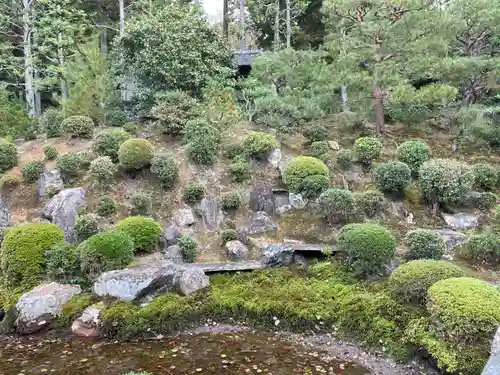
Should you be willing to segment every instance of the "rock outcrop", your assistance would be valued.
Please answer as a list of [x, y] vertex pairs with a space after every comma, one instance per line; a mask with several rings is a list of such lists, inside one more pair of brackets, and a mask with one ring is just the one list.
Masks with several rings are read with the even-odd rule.
[[264, 185], [260, 186], [254, 187], [250, 194], [249, 205], [250, 209], [255, 212], [261, 211], [266, 213], [270, 215], [274, 214], [276, 210], [276, 206], [275, 197], [272, 188], [269, 186]]
[[466, 229], [475, 228], [479, 226], [479, 215], [463, 213], [459, 213], [455, 214], [443, 214], [441, 215], [446, 224], [448, 228], [455, 230], [459, 230]]
[[73, 334], [77, 336], [86, 337], [100, 337], [100, 328], [99, 324], [100, 320], [100, 315], [105, 306], [103, 302], [98, 303], [93, 305], [86, 308], [85, 309], [80, 317], [77, 318], [72, 324], [71, 329]]
[[209, 285], [209, 278], [201, 268], [191, 267], [185, 269], [182, 273], [179, 280], [178, 289], [183, 295], [188, 295], [208, 287]]
[[230, 241], [226, 243], [226, 249], [227, 257], [232, 261], [239, 261], [246, 260], [248, 256], [248, 248], [241, 242], [237, 240], [233, 240], [235, 241]]
[[44, 170], [44, 171], [39, 178], [36, 185], [40, 203], [44, 201], [52, 195], [59, 193], [63, 188], [64, 186], [59, 170], [55, 169], [48, 170]]
[[485, 366], [481, 375], [496, 375], [500, 374], [500, 326], [495, 334], [490, 352], [490, 356], [486, 365]]
[[200, 204], [200, 208], [203, 220], [204, 225], [206, 230], [210, 232], [219, 230], [220, 226], [223, 221], [224, 217], [219, 201], [217, 197], [212, 196], [203, 198]]
[[260, 211], [261, 212], [256, 212], [251, 215], [248, 219], [245, 226], [242, 231], [248, 235], [253, 235], [271, 232], [277, 232], [277, 225], [269, 216], [269, 215], [264, 212]]
[[1, 195], [0, 196], [0, 227], [2, 228], [10, 226], [11, 220], [11, 215], [10, 204], [7, 198]]

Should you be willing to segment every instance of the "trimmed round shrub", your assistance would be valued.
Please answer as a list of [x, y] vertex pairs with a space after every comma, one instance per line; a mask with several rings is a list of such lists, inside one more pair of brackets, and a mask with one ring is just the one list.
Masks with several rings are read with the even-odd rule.
[[62, 132], [74, 138], [92, 138], [93, 133], [94, 129], [94, 122], [90, 117], [77, 115], [69, 117], [62, 121], [61, 126]]
[[359, 209], [365, 214], [369, 217], [373, 217], [382, 212], [384, 209], [386, 202], [385, 195], [384, 197], [383, 193], [377, 190], [368, 190], [357, 196], [356, 200], [356, 204]]
[[18, 161], [18, 157], [16, 148], [14, 144], [4, 141], [0, 141], [0, 173], [3, 173], [8, 170], [16, 166]]
[[53, 108], [45, 110], [39, 120], [39, 126], [41, 131], [45, 132], [47, 138], [51, 138], [60, 137], [62, 133], [61, 125], [64, 119], [64, 114], [60, 110]]
[[427, 298], [427, 309], [438, 332], [451, 342], [456, 343], [471, 342], [482, 339], [489, 341], [500, 322], [500, 292], [496, 287], [488, 285], [488, 283], [477, 279], [467, 277], [451, 278], [437, 282], [429, 288]]
[[347, 216], [354, 213], [355, 209], [355, 199], [352, 193], [348, 190], [334, 188], [330, 188], [322, 193], [319, 197], [318, 201], [321, 211], [330, 221], [335, 222], [341, 220], [345, 220]]
[[244, 141], [244, 146], [248, 154], [252, 156], [257, 156], [261, 154], [265, 153], [277, 147], [277, 143], [276, 139], [274, 135], [262, 132], [250, 132], [246, 137]]
[[85, 214], [79, 215], [76, 219], [74, 229], [75, 234], [78, 241], [81, 242], [91, 237], [99, 232], [99, 216], [94, 214]]
[[103, 185], [108, 185], [112, 183], [117, 172], [118, 172], [118, 168], [112, 161], [110, 157], [106, 156], [103, 156], [96, 159], [91, 162], [89, 171], [91, 178]]
[[80, 161], [80, 169], [84, 170], [88, 170], [89, 169], [92, 162], [93, 161], [99, 157], [91, 150], [85, 150], [83, 151], [77, 152], [78, 157], [79, 155]]
[[324, 191], [330, 187], [330, 182], [329, 177], [321, 175], [313, 175], [305, 178], [302, 182], [300, 190], [303, 197], [308, 198], [313, 198], [318, 196]]
[[224, 145], [224, 156], [230, 159], [245, 159], [248, 155], [247, 156], [247, 151], [245, 145], [242, 143], [231, 143], [227, 145]]
[[110, 217], [116, 214], [117, 210], [117, 203], [112, 197], [108, 196], [102, 196], [97, 203], [97, 207], [96, 208], [97, 214], [103, 217]]
[[396, 249], [396, 240], [389, 230], [382, 226], [376, 224], [366, 223], [360, 224], [349, 224], [343, 227], [340, 232], [337, 239], [337, 247], [339, 251], [345, 254], [347, 264], [351, 266], [359, 274], [373, 274], [378, 272], [393, 259]]
[[1, 176], [0, 181], [0, 189], [4, 191], [12, 190], [13, 189], [17, 187], [22, 183], [21, 178], [17, 175], [13, 173], [6, 173]]
[[113, 129], [104, 131], [98, 134], [95, 138], [92, 145], [92, 150], [97, 154], [103, 156], [108, 156], [114, 163], [118, 162], [118, 152], [121, 145], [126, 141], [131, 138], [130, 134], [123, 130], [119, 129]]
[[226, 229], [222, 231], [221, 232], [221, 237], [223, 245], [231, 241], [237, 240], [237, 234], [236, 230], [232, 229]]
[[121, 165], [127, 170], [140, 170], [150, 165], [152, 160], [154, 156], [154, 148], [152, 144], [148, 141], [144, 139], [137, 138], [133, 138], [126, 141], [120, 146], [118, 153], [118, 158]]
[[54, 146], [46, 145], [43, 150], [46, 160], [55, 160], [58, 155], [58, 150]]
[[152, 209], [152, 202], [150, 196], [142, 192], [139, 192], [132, 195], [131, 200], [131, 210], [130, 210], [132, 215], [138, 215], [145, 216], [150, 214]]
[[310, 144], [308, 152], [309, 156], [315, 157], [320, 159], [326, 154], [329, 152], [329, 146], [327, 141], [316, 141]]
[[472, 235], [463, 246], [463, 253], [467, 258], [479, 263], [485, 263], [489, 265], [495, 266], [500, 263], [500, 236], [495, 233], [482, 233], [480, 234]]
[[353, 151], [356, 159], [360, 162], [366, 164], [371, 164], [372, 160], [376, 159], [380, 156], [382, 149], [382, 144], [377, 138], [371, 137], [362, 137], [355, 140]]
[[184, 133], [184, 139], [188, 146], [188, 150], [191, 158], [196, 162], [200, 164], [208, 165], [213, 163], [219, 151], [221, 142], [221, 131], [216, 127], [205, 120], [201, 119], [194, 119], [188, 121], [185, 126]]
[[61, 174], [62, 179], [67, 181], [77, 176], [80, 170], [81, 162], [81, 155], [77, 153], [63, 153], [58, 156], [56, 161], [57, 167]]
[[291, 192], [296, 193], [302, 193], [307, 186], [304, 185], [304, 180], [311, 176], [321, 176], [326, 177], [329, 181], [330, 177], [328, 168], [322, 161], [316, 158], [308, 156], [297, 156], [290, 161], [287, 165], [284, 172], [284, 183]]
[[445, 243], [441, 235], [428, 229], [416, 229], [407, 233], [404, 239], [404, 243], [407, 248], [407, 251], [405, 255], [406, 259], [412, 260], [415, 259], [441, 259], [446, 249]]
[[394, 293], [407, 302], [411, 302], [424, 303], [426, 298], [428, 289], [435, 283], [441, 280], [456, 277], [460, 277], [464, 276], [463, 270], [456, 265], [449, 262], [438, 260], [414, 260], [399, 266], [391, 275], [389, 280], [389, 284]]
[[336, 160], [338, 165], [342, 168], [347, 169], [351, 166], [353, 162], [354, 156], [352, 151], [348, 149], [341, 149], [337, 151], [336, 156]]
[[375, 171], [375, 179], [378, 186], [380, 190], [388, 192], [399, 192], [403, 190], [411, 181], [411, 171], [409, 167], [404, 163], [399, 161], [395, 161], [382, 164], [377, 167]]
[[90, 280], [94, 280], [103, 272], [125, 268], [133, 259], [134, 251], [134, 244], [131, 238], [126, 233], [114, 231], [96, 234], [80, 244], [77, 249], [81, 258], [81, 269], [84, 276]]
[[36, 161], [31, 161], [25, 164], [21, 169], [22, 176], [24, 181], [27, 183], [32, 183], [36, 182], [44, 170], [44, 161], [38, 160], [34, 160]]
[[174, 136], [182, 134], [186, 123], [190, 119], [194, 117], [198, 114], [196, 99], [192, 98], [188, 93], [181, 91], [173, 91], [162, 94], [157, 100], [156, 103], [151, 112], [153, 117], [157, 119], [158, 124], [161, 130], [166, 134], [174, 135]]
[[481, 192], [477, 197], [474, 202], [477, 208], [481, 210], [489, 210], [495, 206], [498, 198], [497, 195], [491, 192]]
[[162, 229], [161, 225], [153, 219], [140, 216], [136, 216], [132, 217], [129, 217], [121, 221], [117, 225], [116, 230], [127, 234], [132, 240], [134, 244], [134, 248], [136, 252], [141, 251], [146, 251], [151, 252], [155, 250], [155, 247], [158, 242]]
[[308, 125], [303, 129], [302, 134], [308, 141], [310, 143], [327, 140], [328, 136], [328, 132], [326, 128], [322, 125], [318, 124], [314, 124], [312, 125]]
[[161, 154], [154, 156], [151, 165], [151, 172], [154, 173], [164, 188], [171, 188], [179, 178], [179, 168], [173, 159], [170, 155]]
[[471, 191], [474, 181], [474, 177], [471, 168], [468, 164], [456, 160], [448, 159], [431, 159], [423, 164], [419, 172], [419, 181], [423, 194], [428, 201], [433, 202], [449, 204], [458, 203], [462, 201], [467, 193]]
[[73, 284], [82, 282], [80, 267], [80, 257], [75, 245], [64, 242], [56, 244], [46, 251], [45, 255], [46, 265], [46, 271], [47, 277], [51, 280], [63, 283]]
[[221, 205], [223, 209], [227, 210], [231, 210], [239, 208], [242, 202], [242, 200], [241, 196], [238, 192], [232, 191], [234, 192], [229, 192], [222, 195], [221, 198]]
[[239, 183], [249, 179], [250, 177], [250, 166], [248, 162], [248, 161], [243, 158], [236, 158], [229, 166], [229, 172], [231, 176], [233, 181]]
[[24, 224], [9, 229], [4, 238], [1, 248], [1, 256], [0, 260], [1, 276], [6, 287], [19, 287], [28, 288], [36, 285], [43, 275], [45, 270], [45, 252], [57, 243], [64, 241], [64, 233], [57, 225], [48, 223], [39, 223], [35, 224]]
[[197, 254], [197, 244], [195, 240], [191, 237], [187, 236], [180, 236], [178, 240], [179, 246], [181, 248], [181, 252], [183, 260], [187, 263], [191, 263], [195, 262]]
[[185, 185], [183, 194], [183, 198], [186, 203], [194, 203], [198, 202], [202, 200], [205, 194], [205, 191], [204, 186], [198, 183], [187, 183], [189, 184]]
[[431, 158], [431, 151], [427, 143], [420, 140], [410, 140], [402, 143], [397, 149], [396, 156], [398, 160], [408, 165], [412, 173], [417, 174], [422, 164]]
[[499, 178], [497, 169], [491, 165], [486, 163], [482, 163], [478, 164], [475, 164], [472, 169], [474, 174], [475, 186], [488, 191], [494, 189], [497, 184]]
[[137, 127], [135, 123], [130, 122], [123, 124], [123, 130], [132, 135], [135, 135], [137, 131]]

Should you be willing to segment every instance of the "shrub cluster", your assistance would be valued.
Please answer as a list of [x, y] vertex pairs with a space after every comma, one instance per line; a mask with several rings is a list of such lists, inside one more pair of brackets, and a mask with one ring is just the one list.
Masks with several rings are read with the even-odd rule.
[[114, 163], [118, 162], [118, 152], [121, 145], [126, 141], [131, 138], [130, 134], [123, 130], [119, 129], [113, 129], [104, 131], [98, 134], [93, 141], [92, 149], [97, 155], [106, 156], [110, 158]]
[[337, 151], [336, 156], [336, 160], [338, 165], [342, 168], [347, 169], [352, 165], [354, 158], [353, 152], [351, 150], [347, 149], [341, 149]]
[[148, 141], [144, 139], [137, 138], [133, 138], [128, 140], [121, 144], [118, 151], [118, 158], [121, 165], [127, 170], [131, 171], [136, 170], [140, 170], [150, 165], [152, 160], [154, 156], [154, 148], [152, 144]]
[[356, 198], [356, 205], [361, 212], [369, 217], [373, 217], [380, 213], [384, 210], [386, 204], [386, 200], [382, 192], [375, 190], [369, 190], [359, 194]]
[[371, 164], [372, 160], [376, 159], [380, 156], [382, 149], [382, 144], [377, 138], [369, 137], [363, 137], [356, 139], [353, 150], [356, 160], [364, 164]]
[[250, 132], [246, 137], [244, 141], [244, 146], [248, 155], [253, 156], [258, 156], [263, 154], [277, 147], [277, 142], [275, 136], [267, 133], [261, 132]]
[[84, 170], [88, 170], [89, 169], [92, 162], [94, 160], [98, 157], [92, 150], [85, 150], [76, 153], [80, 159], [80, 169]]
[[407, 251], [405, 255], [406, 259], [437, 259], [437, 260], [441, 259], [446, 249], [445, 243], [441, 235], [431, 230], [425, 229], [417, 229], [407, 233], [404, 239], [404, 242], [407, 248]]
[[85, 214], [79, 215], [76, 219], [74, 229], [75, 234], [78, 241], [81, 242], [91, 237], [99, 232], [99, 216], [91, 213]]
[[228, 210], [238, 209], [241, 205], [242, 201], [241, 195], [237, 192], [236, 191], [232, 191], [224, 194], [221, 197], [221, 205], [223, 209]]
[[485, 163], [482, 163], [473, 165], [473, 171], [475, 183], [475, 186], [488, 191], [494, 189], [498, 182], [498, 172], [492, 165]]
[[150, 196], [145, 193], [141, 192], [137, 192], [131, 196], [130, 201], [131, 199], [131, 211], [130, 209], [132, 215], [137, 215], [146, 216], [150, 214], [152, 209], [152, 202]]
[[328, 133], [327, 129], [323, 125], [317, 124], [310, 124], [312, 125], [308, 125], [302, 130], [302, 134], [306, 139], [307, 137], [308, 142], [312, 144], [314, 142], [322, 141], [326, 141], [328, 138]]
[[8, 191], [13, 189], [17, 187], [21, 184], [21, 178], [17, 175], [13, 173], [6, 173], [1, 176], [0, 181], [0, 190], [4, 191]]
[[155, 247], [158, 242], [162, 229], [161, 225], [153, 219], [140, 216], [135, 216], [133, 217], [129, 217], [121, 221], [117, 225], [116, 230], [126, 234], [131, 238], [134, 244], [134, 248], [136, 252], [143, 251], [151, 252], [155, 250]]
[[204, 186], [198, 183], [189, 183], [184, 186], [184, 190], [183, 194], [184, 200], [187, 203], [195, 203], [202, 200], [205, 194], [205, 191]]
[[173, 158], [168, 155], [164, 154], [154, 155], [151, 165], [151, 172], [156, 175], [161, 184], [165, 188], [171, 188], [179, 178], [179, 168], [173, 159]]
[[59, 242], [47, 250], [45, 254], [46, 264], [46, 272], [49, 279], [59, 282], [72, 284], [77, 283], [82, 283], [82, 279], [80, 267], [80, 257], [75, 245], [64, 242]]
[[97, 158], [91, 162], [89, 171], [91, 177], [101, 185], [110, 185], [114, 180], [115, 175], [118, 171], [118, 167], [113, 163], [110, 157], [106, 156], [102, 156]]
[[80, 154], [76, 153], [64, 153], [58, 155], [56, 162], [58, 168], [61, 174], [63, 180], [67, 181], [77, 176], [80, 170], [81, 164], [82, 159]]
[[182, 135], [186, 122], [194, 117], [198, 114], [197, 105], [197, 101], [187, 93], [182, 91], [172, 91], [162, 94], [157, 100], [155, 105], [152, 109], [152, 116], [157, 119], [158, 124], [160, 128], [165, 134], [175, 135]]
[[319, 197], [318, 202], [322, 213], [332, 222], [344, 221], [350, 215], [354, 213], [356, 208], [354, 195], [348, 190], [334, 188], [330, 188], [323, 192]]
[[62, 121], [61, 126], [63, 133], [75, 138], [81, 137], [82, 138], [92, 138], [93, 133], [94, 129], [94, 122], [90, 117], [77, 115], [69, 117]]
[[117, 210], [117, 202], [110, 196], [103, 196], [98, 200], [96, 210], [97, 214], [103, 217], [110, 217], [116, 214]]
[[47, 138], [51, 138], [60, 137], [62, 133], [61, 126], [64, 119], [63, 113], [59, 110], [54, 108], [50, 108], [45, 111], [42, 115], [39, 120], [39, 127], [41, 131], [45, 132]]
[[231, 241], [237, 240], [237, 234], [236, 230], [232, 229], [226, 229], [222, 231], [221, 232], [221, 238], [223, 245]]
[[3, 173], [17, 165], [18, 159], [17, 151], [15, 145], [11, 143], [3, 141], [0, 141], [0, 173]]
[[411, 181], [411, 171], [409, 167], [405, 163], [398, 161], [391, 162], [385, 163], [377, 167], [375, 173], [375, 179], [378, 186], [380, 190], [390, 192], [401, 192]]
[[291, 192], [296, 193], [302, 193], [308, 196], [313, 196], [314, 194], [318, 194], [329, 187], [330, 174], [327, 166], [319, 159], [308, 156], [299, 156], [292, 159], [285, 168], [284, 175], [284, 183]]
[[21, 169], [21, 171], [23, 179], [26, 183], [31, 183], [36, 182], [44, 170], [44, 161], [40, 160], [36, 160], [26, 163]]
[[187, 236], [180, 236], [178, 242], [181, 249], [181, 252], [183, 260], [187, 263], [191, 263], [195, 262], [197, 254], [197, 244], [195, 240], [191, 237]]
[[184, 137], [185, 141], [188, 145], [188, 150], [192, 159], [196, 162], [202, 164], [212, 164], [217, 155], [218, 154], [221, 142], [221, 133], [219, 129], [205, 120], [201, 119], [194, 119], [188, 121], [185, 126]]
[[485, 263], [494, 266], [500, 265], [500, 237], [495, 233], [490, 233], [486, 232], [486, 233], [472, 235], [463, 246], [464, 254], [467, 258], [479, 263]]
[[495, 206], [498, 198], [497, 195], [491, 192], [482, 192], [478, 194], [478, 195], [475, 199], [474, 203], [477, 208], [481, 210], [489, 210]]
[[315, 157], [321, 159], [322, 159], [322, 157], [329, 152], [329, 146], [327, 141], [316, 141], [310, 144], [308, 152], [309, 156]]
[[54, 146], [46, 145], [43, 150], [45, 158], [48, 160], [55, 160], [58, 155], [58, 150]]
[[249, 179], [250, 177], [250, 167], [249, 163], [244, 157], [239, 157], [234, 159], [232, 163], [229, 166], [229, 172], [231, 176], [233, 181], [239, 183]]
[[135, 123], [131, 122], [128, 122], [123, 125], [123, 130], [132, 135], [136, 135], [137, 131], [137, 127]]
[[397, 149], [397, 152], [396, 156], [398, 160], [408, 165], [414, 175], [418, 172], [422, 164], [431, 158], [431, 151], [429, 147], [425, 142], [418, 140], [411, 140], [403, 142]]

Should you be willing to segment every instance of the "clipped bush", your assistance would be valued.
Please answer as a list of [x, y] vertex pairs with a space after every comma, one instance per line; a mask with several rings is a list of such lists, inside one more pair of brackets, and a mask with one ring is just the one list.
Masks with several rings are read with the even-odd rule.
[[330, 182], [329, 177], [321, 175], [313, 175], [311, 176], [307, 176], [302, 182], [300, 190], [303, 197], [308, 198], [313, 198], [318, 196], [324, 191], [330, 187]]
[[193, 119], [186, 123], [184, 134], [184, 139], [188, 146], [188, 150], [191, 158], [196, 162], [200, 164], [206, 164], [204, 165], [212, 164], [217, 155], [218, 154], [221, 142], [221, 133], [219, 129], [203, 119]]
[[229, 159], [244, 159], [249, 156], [247, 154], [247, 149], [243, 143], [231, 143], [227, 145], [224, 145], [224, 156], [228, 158]]
[[197, 244], [195, 240], [191, 237], [187, 236], [180, 236], [178, 242], [181, 249], [181, 252], [183, 260], [187, 263], [191, 263], [195, 262], [197, 254]]
[[127, 170], [139, 170], [149, 166], [154, 156], [154, 148], [152, 144], [148, 141], [144, 139], [137, 138], [133, 138], [126, 141], [120, 146], [118, 153], [118, 158], [121, 165]]
[[382, 144], [377, 138], [371, 137], [362, 137], [355, 140], [353, 151], [357, 161], [366, 164], [371, 164], [372, 160], [376, 159], [380, 156], [382, 149]]
[[236, 158], [229, 166], [229, 172], [232, 178], [233, 182], [239, 183], [248, 180], [250, 177], [250, 166], [247, 160], [243, 158]]
[[82, 282], [80, 267], [80, 257], [75, 245], [64, 242], [57, 243], [45, 252], [46, 268], [47, 277], [51, 280], [63, 283], [73, 284]]
[[378, 186], [380, 190], [388, 192], [401, 192], [411, 181], [411, 171], [409, 167], [405, 163], [398, 161], [383, 163], [376, 168], [375, 173], [375, 179]]
[[152, 202], [150, 196], [142, 192], [139, 192], [132, 195], [130, 201], [131, 199], [131, 207], [130, 211], [132, 215], [137, 215], [146, 216], [150, 214], [152, 209]]
[[45, 132], [47, 138], [51, 138], [60, 137], [62, 133], [61, 125], [64, 119], [64, 114], [59, 109], [51, 108], [44, 111], [39, 120], [39, 126], [41, 131]]
[[137, 127], [136, 124], [131, 122], [128, 122], [123, 125], [123, 130], [132, 135], [135, 135], [137, 131]]
[[115, 176], [118, 171], [118, 167], [113, 163], [110, 157], [106, 156], [102, 156], [97, 158], [91, 162], [89, 171], [91, 178], [97, 182], [102, 185], [110, 185], [113, 181]]
[[92, 138], [93, 133], [94, 129], [94, 122], [90, 117], [77, 115], [69, 117], [62, 121], [61, 126], [62, 132], [74, 138]]
[[187, 93], [182, 91], [172, 91], [162, 94], [156, 101], [156, 103], [151, 112], [153, 117], [156, 118], [159, 128], [166, 134], [175, 135], [182, 135], [186, 122], [198, 114], [197, 101]]
[[99, 232], [99, 216], [91, 213], [85, 214], [79, 215], [76, 219], [74, 229], [75, 234], [78, 241], [81, 242], [91, 237]]
[[171, 188], [179, 178], [179, 168], [175, 162], [173, 158], [168, 155], [164, 154], [154, 155], [151, 165], [151, 172], [156, 175], [161, 184], [165, 188]]
[[309, 146], [308, 155], [314, 157], [321, 159], [323, 156], [329, 152], [329, 146], [327, 141], [315, 141]]
[[384, 265], [389, 263], [394, 256], [396, 248], [396, 240], [389, 230], [377, 224], [364, 223], [362, 224], [348, 224], [341, 229], [337, 239], [337, 247], [339, 251], [345, 254], [347, 264], [351, 266], [357, 274], [373, 274], [378, 272], [382, 269]]
[[7, 232], [2, 243], [0, 260], [1, 276], [6, 287], [18, 287], [29, 288], [36, 285], [43, 275], [45, 270], [45, 252], [54, 245], [64, 240], [64, 233], [57, 225], [48, 223], [38, 223], [36, 224], [25, 224], [10, 228]]
[[80, 170], [81, 163], [82, 159], [80, 154], [76, 153], [63, 153], [58, 156], [56, 161], [57, 167], [61, 174], [63, 180], [67, 181], [77, 176]]
[[337, 151], [336, 156], [336, 160], [338, 165], [342, 168], [347, 169], [352, 165], [354, 158], [353, 152], [351, 150], [347, 149], [341, 149]]
[[335, 222], [344, 220], [355, 211], [355, 199], [352, 193], [348, 190], [334, 188], [330, 188], [322, 193], [319, 197], [318, 201], [321, 212], [332, 222]]
[[470, 342], [481, 339], [490, 340], [500, 323], [500, 293], [496, 287], [488, 285], [488, 283], [477, 279], [466, 277], [450, 278], [437, 282], [429, 288], [427, 298], [427, 309], [430, 314], [431, 321], [435, 322], [435, 327], [441, 335], [451, 342], [456, 343]]
[[[284, 183], [291, 192], [296, 193], [302, 193], [307, 190], [308, 185], [310, 185], [311, 180], [306, 180], [309, 182], [304, 185], [304, 180], [310, 176], [321, 176], [326, 177], [329, 182], [330, 176], [328, 167], [319, 159], [308, 156], [297, 156], [290, 161], [285, 168], [284, 175]], [[319, 177], [319, 180], [325, 181], [325, 178]]]
[[221, 231], [221, 238], [223, 245], [231, 241], [237, 240], [237, 234], [236, 230], [232, 229], [226, 229]]
[[44, 161], [40, 160], [36, 160], [26, 163], [21, 169], [21, 171], [23, 179], [26, 183], [32, 183], [36, 182], [44, 170]]
[[499, 178], [497, 169], [491, 165], [486, 163], [482, 163], [478, 164], [475, 164], [472, 169], [474, 174], [475, 186], [488, 191], [494, 189], [497, 184]]
[[373, 217], [380, 213], [384, 210], [386, 203], [385, 197], [381, 191], [375, 190], [369, 190], [364, 192], [356, 197], [356, 206], [365, 214], [369, 217]]
[[481, 192], [475, 199], [475, 204], [478, 209], [483, 210], [489, 210], [495, 206], [498, 199], [497, 195], [491, 192]]
[[0, 173], [3, 173], [17, 165], [18, 159], [17, 151], [15, 145], [11, 143], [4, 141], [0, 141]]
[[106, 156], [110, 158], [114, 163], [118, 162], [118, 152], [121, 145], [126, 141], [131, 138], [130, 134], [123, 130], [119, 129], [113, 129], [104, 131], [98, 134], [93, 141], [92, 149], [97, 155]]
[[480, 234], [472, 235], [463, 246], [464, 254], [467, 258], [479, 263], [485, 263], [489, 265], [496, 266], [500, 263], [500, 238], [498, 234], [494, 233], [482, 233]]
[[79, 155], [80, 161], [80, 169], [85, 170], [89, 170], [91, 164], [98, 156], [91, 150], [85, 150], [83, 151], [77, 152], [78, 157]]
[[242, 202], [242, 200], [241, 196], [238, 192], [234, 191], [223, 194], [221, 197], [221, 205], [223, 209], [227, 210], [231, 210], [239, 208]]
[[399, 266], [391, 275], [389, 280], [389, 284], [394, 293], [405, 301], [410, 302], [425, 303], [428, 289], [435, 283], [441, 280], [456, 277], [460, 277], [464, 276], [463, 270], [456, 265], [449, 262], [438, 260], [420, 259], [422, 260], [414, 260]]
[[81, 258], [81, 269], [85, 277], [90, 280], [94, 280], [103, 272], [125, 268], [132, 260], [134, 252], [134, 244], [131, 238], [126, 233], [114, 231], [96, 234], [80, 244], [77, 249]]
[[276, 139], [274, 135], [262, 132], [250, 132], [246, 137], [244, 141], [244, 146], [246, 150], [248, 155], [254, 156], [258, 156], [263, 154], [277, 147], [277, 143]]
[[126, 233], [131, 238], [134, 244], [134, 248], [136, 252], [143, 251], [151, 252], [155, 250], [155, 247], [158, 242], [162, 229], [161, 225], [153, 219], [141, 216], [135, 216], [133, 217], [129, 217], [119, 222], [116, 227], [116, 231]]
[[17, 187], [21, 184], [21, 178], [17, 175], [13, 173], [6, 173], [1, 176], [0, 181], [0, 190], [4, 191], [8, 191], [13, 189]]
[[441, 235], [431, 230], [425, 229], [416, 229], [407, 233], [404, 239], [404, 243], [407, 248], [407, 251], [405, 255], [406, 259], [412, 260], [415, 259], [441, 259], [446, 249], [445, 243]]
[[310, 143], [321, 141], [326, 141], [328, 138], [328, 133], [327, 129], [323, 125], [317, 124], [313, 124], [309, 125], [309, 124], [303, 129], [302, 134], [308, 141]]
[[474, 181], [474, 176], [469, 165], [460, 161], [449, 159], [431, 159], [423, 164], [419, 172], [419, 181], [423, 194], [428, 201], [433, 202], [449, 204], [458, 203], [462, 201], [467, 193], [471, 191]]
[[103, 217], [110, 217], [116, 214], [117, 210], [117, 202], [110, 196], [103, 196], [98, 200], [97, 204], [96, 209], [97, 214]]
[[413, 174], [417, 174], [422, 164], [431, 158], [431, 151], [429, 147], [426, 142], [419, 140], [410, 140], [404, 142], [398, 146], [396, 154], [397, 159], [401, 162], [405, 163], [410, 169]]
[[189, 183], [184, 186], [183, 198], [186, 203], [194, 203], [198, 202], [202, 200], [205, 194], [205, 191], [204, 186], [198, 183]]
[[46, 160], [55, 160], [58, 155], [58, 150], [54, 146], [46, 145], [43, 150]]

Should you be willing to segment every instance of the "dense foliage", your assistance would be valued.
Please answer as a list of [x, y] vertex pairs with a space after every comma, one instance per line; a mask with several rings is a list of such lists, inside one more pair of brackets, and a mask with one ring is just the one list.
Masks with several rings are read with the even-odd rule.
[[144, 139], [137, 138], [133, 138], [126, 141], [119, 147], [118, 154], [118, 158], [121, 165], [127, 170], [140, 170], [150, 165], [152, 160], [154, 156], [154, 148], [152, 144], [148, 141]]
[[153, 157], [151, 164], [151, 172], [154, 173], [160, 182], [161, 185], [166, 188], [171, 188], [178, 179], [179, 177], [179, 168], [173, 158], [168, 155], [164, 154], [158, 154]]
[[127, 234], [132, 240], [134, 244], [134, 248], [136, 252], [143, 251], [151, 252], [155, 250], [155, 247], [159, 240], [162, 229], [161, 225], [153, 219], [140, 216], [132, 216], [134, 217], [129, 217], [119, 222], [116, 227], [117, 231]]
[[104, 156], [108, 156], [114, 163], [118, 162], [118, 151], [121, 145], [127, 140], [131, 138], [130, 134], [120, 129], [114, 129], [110, 130], [107, 130], [97, 134], [93, 141], [92, 148], [95, 153]]
[[159, 127], [164, 133], [176, 136], [182, 134], [187, 121], [197, 116], [199, 111], [197, 101], [188, 94], [188, 93], [180, 91], [172, 91], [156, 96], [156, 103], [151, 112], [153, 117], [157, 120]]
[[345, 221], [348, 216], [354, 213], [355, 209], [355, 204], [356, 202], [354, 196], [351, 191], [335, 188], [330, 188], [325, 191], [319, 196], [318, 201], [321, 211], [329, 220], [331, 222]]
[[33, 160], [23, 165], [21, 169], [22, 176], [25, 183], [32, 183], [38, 180], [39, 176], [43, 173], [44, 167], [44, 162], [41, 160]]
[[330, 175], [328, 167], [319, 159], [307, 156], [299, 156], [294, 158], [286, 165], [284, 173], [284, 182], [290, 191], [296, 193], [305, 193], [309, 196], [320, 193], [328, 188]]
[[191, 158], [198, 163], [207, 165], [212, 164], [219, 151], [221, 140], [221, 132], [218, 128], [206, 120], [200, 119], [194, 119], [187, 122], [185, 126], [184, 135], [185, 142], [188, 144], [188, 148]]
[[84, 138], [91, 138], [93, 134], [94, 127], [94, 123], [92, 119], [88, 117], [76, 115], [66, 118], [61, 124], [61, 128], [64, 133], [70, 136], [75, 138], [79, 137]]
[[408, 232], [404, 238], [404, 242], [408, 249], [405, 255], [406, 258], [411, 260], [416, 259], [441, 259], [446, 249], [444, 240], [440, 234], [431, 230], [425, 229], [417, 229]]
[[12, 168], [17, 165], [18, 158], [17, 151], [16, 147], [12, 143], [1, 141], [0, 144], [0, 174]]
[[413, 174], [417, 174], [420, 168], [423, 163], [431, 158], [431, 151], [429, 147], [425, 142], [418, 140], [410, 140], [404, 142], [398, 146], [397, 151], [397, 156], [398, 160], [404, 163], [409, 166]]
[[366, 164], [370, 164], [373, 160], [378, 158], [382, 150], [382, 143], [377, 139], [373, 137], [364, 137], [356, 139], [353, 150], [355, 157], [359, 162]]
[[407, 164], [397, 161], [386, 163], [380, 165], [376, 168], [375, 175], [375, 179], [379, 189], [383, 191], [392, 192], [401, 192], [411, 181], [411, 171]]
[[94, 214], [82, 214], [77, 217], [75, 223], [74, 230], [77, 240], [81, 242], [91, 237], [99, 232], [99, 216]]

